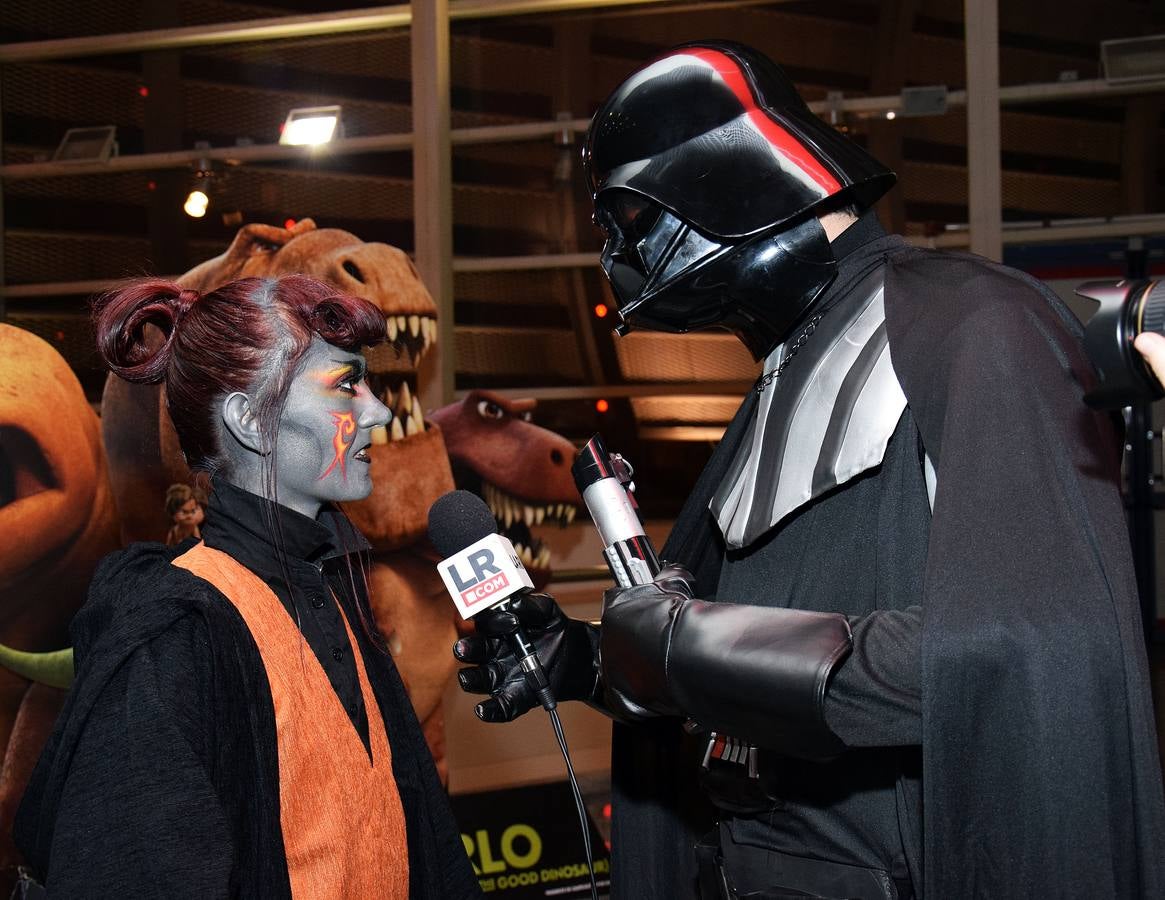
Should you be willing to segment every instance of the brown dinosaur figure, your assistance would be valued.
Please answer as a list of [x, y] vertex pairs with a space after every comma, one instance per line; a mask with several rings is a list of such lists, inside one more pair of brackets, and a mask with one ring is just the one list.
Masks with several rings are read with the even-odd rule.
[[[97, 560], [118, 546], [117, 523], [97, 418], [68, 364], [50, 344], [23, 329], [0, 323], [0, 599], [0, 644], [23, 651], [54, 650], [68, 643], [67, 625], [83, 599]], [[12, 818], [33, 766], [63, 699], [63, 690], [34, 682], [8, 668], [0, 668], [0, 746], [4, 753], [0, 779], [0, 891], [6, 896], [19, 857], [11, 838]]]
[[475, 492], [485, 500], [498, 523], [499, 532], [510, 538], [539, 590], [550, 580], [550, 550], [530, 531], [531, 527], [547, 524], [567, 525], [574, 519], [580, 499], [570, 469], [577, 449], [563, 436], [532, 423], [536, 399], [510, 399], [489, 390], [471, 390], [462, 401], [428, 412], [429, 421], [441, 427], [457, 487]]

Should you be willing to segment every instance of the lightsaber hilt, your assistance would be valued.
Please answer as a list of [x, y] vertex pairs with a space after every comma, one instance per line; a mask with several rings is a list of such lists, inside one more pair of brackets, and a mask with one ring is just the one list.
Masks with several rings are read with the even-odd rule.
[[633, 496], [633, 469], [621, 455], [608, 453], [599, 434], [595, 434], [580, 451], [572, 466], [572, 476], [599, 533], [608, 566], [618, 585], [624, 587], [651, 582], [660, 569], [659, 557], [644, 530]]

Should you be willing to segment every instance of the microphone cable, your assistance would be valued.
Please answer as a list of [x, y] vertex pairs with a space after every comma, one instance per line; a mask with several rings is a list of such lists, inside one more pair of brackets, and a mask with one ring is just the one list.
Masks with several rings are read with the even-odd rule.
[[595, 874], [589, 822], [583, 799], [572, 764], [563, 729], [556, 708], [547, 709], [564, 760], [572, 793], [578, 814], [584, 843], [584, 847], [592, 900], [598, 900], [598, 889]]

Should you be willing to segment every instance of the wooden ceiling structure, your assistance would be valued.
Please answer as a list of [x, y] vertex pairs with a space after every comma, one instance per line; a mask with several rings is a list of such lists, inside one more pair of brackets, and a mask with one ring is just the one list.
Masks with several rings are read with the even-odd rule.
[[[3, 316], [56, 341], [92, 392], [100, 383], [86, 319], [87, 296], [117, 279], [148, 272], [173, 275], [223, 250], [240, 222], [281, 223], [304, 216], [412, 251], [443, 312], [437, 363], [419, 373], [420, 396], [432, 407], [476, 387], [541, 398], [540, 420], [576, 439], [601, 428], [610, 446], [632, 450], [663, 470], [685, 478], [707, 452], [758, 369], [732, 337], [714, 334], [681, 337], [638, 333], [616, 340], [593, 307], [612, 302], [596, 264], [599, 246], [577, 162], [588, 116], [632, 68], [670, 45], [696, 38], [728, 38], [756, 46], [784, 65], [815, 109], [897, 171], [901, 183], [878, 207], [885, 224], [920, 242], [972, 247], [998, 257], [1000, 243], [1165, 234], [1161, 145], [1164, 79], [1117, 87], [1102, 80], [1100, 42], [1165, 33], [1163, 7], [1148, 0], [966, 0], [591, 0], [416, 0], [412, 5], [363, 7], [352, 0], [273, 0], [249, 4], [211, 0], [6, 0], [0, 7], [0, 281]], [[346, 137], [322, 154], [277, 146], [278, 127], [291, 107], [341, 104]], [[116, 125], [120, 155], [107, 163], [64, 166], [49, 159], [68, 127]], [[197, 160], [205, 155], [217, 167], [210, 215], [191, 221], [179, 212]], [[903, 89], [944, 86], [948, 111], [924, 116], [904, 115]]]

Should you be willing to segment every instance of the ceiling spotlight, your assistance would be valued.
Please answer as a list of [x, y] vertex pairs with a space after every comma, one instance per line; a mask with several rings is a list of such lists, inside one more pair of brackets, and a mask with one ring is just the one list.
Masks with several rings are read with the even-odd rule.
[[279, 143], [285, 145], [321, 145], [334, 139], [341, 131], [340, 117], [342, 108], [338, 105], [294, 109], [290, 111], [281, 128]]
[[83, 163], [88, 162], [108, 162], [110, 158], [117, 155], [116, 126], [107, 126], [72, 128], [68, 129], [53, 154], [53, 162]]
[[[211, 162], [208, 158], [200, 158], [197, 163], [196, 169], [194, 174], [195, 182], [183, 205], [183, 211], [192, 218], [202, 218], [206, 214], [210, 201], [210, 183], [214, 173]], [[196, 149], [209, 149], [209, 142], [201, 141], [195, 144]]]
[[201, 182], [190, 191], [183, 205], [184, 213], [193, 218], [202, 218], [206, 214], [209, 204], [208, 179]]

